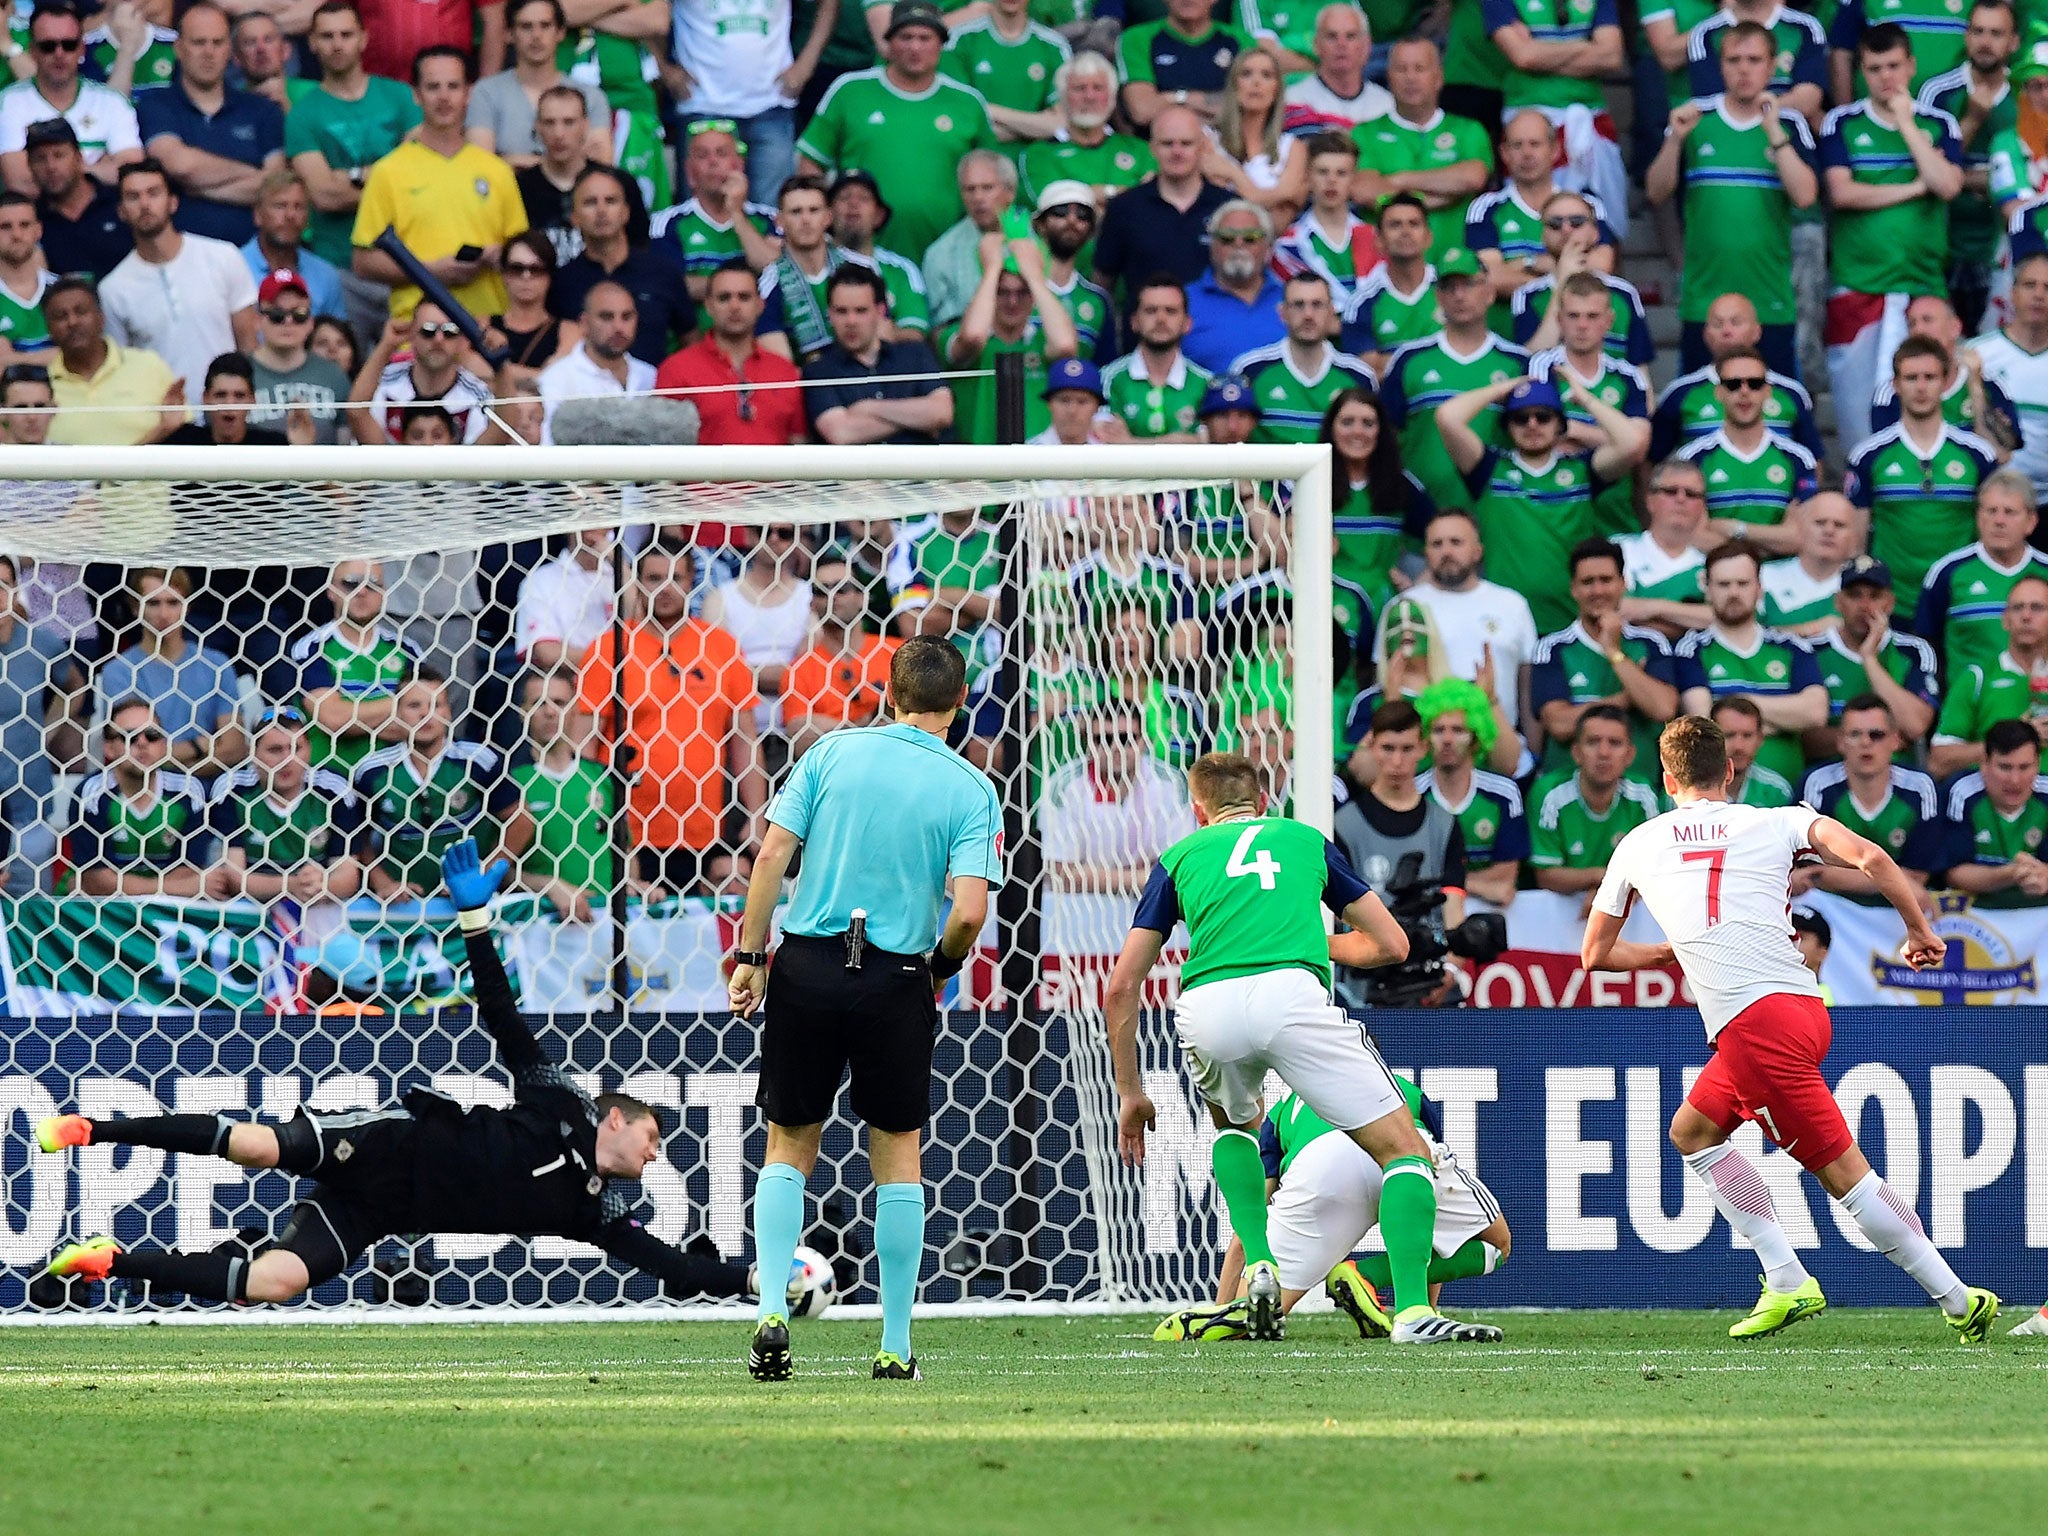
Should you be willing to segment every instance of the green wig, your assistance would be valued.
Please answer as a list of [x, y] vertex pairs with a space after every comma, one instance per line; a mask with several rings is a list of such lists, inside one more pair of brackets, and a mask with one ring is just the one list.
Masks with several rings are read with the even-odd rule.
[[1461, 711], [1474, 738], [1474, 761], [1483, 765], [1499, 734], [1492, 703], [1486, 692], [1473, 682], [1453, 677], [1434, 682], [1415, 698], [1414, 704], [1421, 717], [1425, 737], [1439, 716]]

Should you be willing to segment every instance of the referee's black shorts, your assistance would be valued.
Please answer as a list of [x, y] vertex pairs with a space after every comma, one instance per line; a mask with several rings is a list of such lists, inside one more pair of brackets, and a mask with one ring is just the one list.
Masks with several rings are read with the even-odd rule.
[[924, 957], [867, 948], [860, 970], [846, 968], [844, 939], [789, 936], [780, 945], [767, 984], [757, 1105], [772, 1124], [789, 1127], [817, 1124], [831, 1117], [842, 1080], [850, 1070], [852, 1111], [872, 1128], [899, 1134], [922, 1129], [929, 1117], [931, 1064], [938, 1016], [933, 984]]

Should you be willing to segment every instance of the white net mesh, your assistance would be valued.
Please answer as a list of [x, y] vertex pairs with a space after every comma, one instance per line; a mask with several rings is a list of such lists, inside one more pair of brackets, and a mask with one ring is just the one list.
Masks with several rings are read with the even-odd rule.
[[[191, 1249], [269, 1231], [292, 1200], [290, 1181], [203, 1158], [97, 1146], [72, 1159], [36, 1156], [23, 1134], [41, 1115], [221, 1110], [263, 1117], [378, 1107], [420, 1082], [476, 1103], [510, 1095], [486, 1035], [467, 1015], [467, 980], [437, 862], [467, 834], [515, 861], [496, 932], [523, 1009], [585, 1085], [643, 1096], [668, 1112], [665, 1152], [642, 1187], [655, 1235], [749, 1257], [748, 1206], [765, 1130], [755, 1105], [756, 1025], [726, 1017], [722, 973], [767, 803], [786, 768], [824, 734], [881, 718], [890, 652], [909, 633], [949, 635], [968, 654], [970, 697], [955, 743], [1006, 789], [1011, 878], [978, 954], [945, 999], [926, 1172], [934, 1211], [926, 1301], [1167, 1300], [1194, 1286], [1215, 1251], [1203, 1122], [1180, 1090], [1144, 1179], [1117, 1169], [1100, 993], [1151, 861], [1191, 824], [1182, 772], [1202, 750], [1241, 749], [1265, 767], [1274, 799], [1326, 820], [1333, 726], [1354, 686], [1361, 604], [1328, 602], [1328, 512], [1315, 450], [868, 453], [516, 452], [249, 450], [229, 481], [173, 451], [21, 456], [0, 488], [0, 551], [15, 562], [0, 637], [0, 794], [5, 801], [0, 1108], [8, 1112], [0, 1311], [116, 1310], [173, 1301], [122, 1285], [31, 1291], [30, 1273], [61, 1239], [95, 1233]], [[448, 1309], [646, 1301], [656, 1287], [570, 1242], [439, 1235], [381, 1245], [371, 1264], [316, 1290], [311, 1307], [398, 1301]], [[845, 1260], [857, 1302], [872, 1286], [857, 1135], [842, 1112], [812, 1183], [818, 1242]], [[1155, 1095], [1179, 1073], [1168, 1030], [1154, 1018], [1146, 1038]], [[1170, 1000], [1176, 961], [1169, 952], [1153, 1002]]]

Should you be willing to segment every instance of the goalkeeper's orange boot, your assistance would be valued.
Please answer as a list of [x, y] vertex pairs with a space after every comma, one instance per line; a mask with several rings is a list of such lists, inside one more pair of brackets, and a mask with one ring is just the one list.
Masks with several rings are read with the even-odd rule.
[[56, 1153], [70, 1147], [83, 1147], [91, 1144], [93, 1131], [92, 1121], [79, 1114], [64, 1114], [45, 1118], [38, 1123], [36, 1131], [38, 1145], [44, 1153]]
[[111, 1237], [99, 1236], [62, 1247], [48, 1264], [48, 1274], [59, 1277], [103, 1281], [109, 1278], [112, 1262], [122, 1251]]

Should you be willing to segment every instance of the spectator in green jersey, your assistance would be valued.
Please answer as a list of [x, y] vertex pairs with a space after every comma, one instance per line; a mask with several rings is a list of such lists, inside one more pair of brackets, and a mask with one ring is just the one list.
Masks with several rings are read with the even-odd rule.
[[1774, 391], [1763, 353], [1747, 348], [1729, 352], [1716, 366], [1715, 396], [1722, 413], [1721, 427], [1680, 447], [1679, 455], [1699, 464], [1705, 477], [1710, 527], [1725, 538], [1746, 538], [1771, 554], [1795, 554], [1801, 536], [1794, 509], [1817, 490], [1818, 462], [1805, 448], [1769, 429], [1763, 412]]
[[519, 794], [519, 805], [508, 818], [501, 850], [517, 862], [516, 884], [542, 895], [567, 922], [588, 923], [607, 901], [613, 882], [613, 782], [607, 770], [587, 755], [596, 733], [596, 717], [578, 705], [578, 676], [572, 669], [527, 673], [520, 687], [530, 761], [510, 774]]
[[1280, 340], [1241, 353], [1223, 371], [1246, 380], [1259, 404], [1260, 421], [1255, 441], [1304, 444], [1315, 439], [1330, 403], [1344, 390], [1373, 389], [1377, 378], [1359, 359], [1340, 352], [1329, 338], [1339, 326], [1331, 281], [1320, 273], [1303, 269], [1290, 274], [1282, 286], [1278, 313], [1286, 332]]
[[1345, 388], [1332, 399], [1323, 417], [1319, 440], [1331, 444], [1335, 461], [1334, 576], [1359, 587], [1377, 612], [1393, 592], [1392, 568], [1404, 553], [1420, 550], [1421, 536], [1435, 510], [1426, 490], [1403, 466], [1398, 436], [1388, 424], [1379, 397], [1367, 388]]
[[287, 898], [303, 907], [324, 900], [347, 900], [360, 890], [364, 871], [348, 849], [356, 828], [359, 805], [345, 777], [312, 766], [307, 717], [296, 708], [267, 710], [254, 735], [248, 763], [223, 779], [215, 791], [213, 828], [220, 841], [217, 860], [206, 872], [206, 895], [219, 900], [246, 898], [265, 903]]
[[1572, 771], [1565, 776], [1537, 780], [1530, 797], [1537, 810], [1531, 829], [1531, 863], [1537, 888], [1590, 899], [1601, 883], [1616, 846], [1629, 832], [1659, 813], [1658, 792], [1628, 776], [1636, 752], [1626, 709], [1601, 703], [1588, 708], [1579, 719], [1571, 744]]
[[298, 640], [289, 650], [285, 677], [272, 683], [271, 697], [298, 699], [312, 723], [313, 763], [347, 774], [374, 749], [403, 739], [395, 714], [396, 695], [418, 656], [397, 627], [385, 620], [386, 580], [381, 562], [352, 559], [335, 565], [325, 592], [335, 619]]
[[[1993, 443], [2003, 464], [2021, 444], [2018, 410], [1999, 384], [1985, 376], [1986, 358], [1975, 349], [1963, 346], [1965, 332], [1962, 320], [1946, 295], [1918, 295], [1907, 305], [1905, 316], [1908, 335], [1931, 337], [1946, 349], [1954, 365], [1942, 392], [1942, 415], [1952, 425], [1975, 433]], [[1880, 432], [1898, 420], [1900, 412], [1893, 384], [1887, 379], [1878, 389], [1872, 408], [1872, 430]]]
[[1970, 664], [1992, 662], [2004, 644], [2003, 612], [2013, 585], [2026, 574], [2048, 575], [2048, 557], [2030, 546], [2038, 522], [2033, 483], [2023, 471], [2009, 467], [1991, 475], [1979, 486], [1975, 519], [1977, 541], [1936, 562], [1920, 590], [1913, 630], [1940, 652], [1945, 676], [1953, 678]]
[[2003, 228], [1989, 195], [1992, 152], [2000, 136], [2017, 128], [2021, 94], [2013, 90], [2009, 72], [2020, 37], [2015, 0], [1976, 0], [1969, 10], [1962, 62], [1949, 71], [1926, 78], [1917, 93], [1920, 106], [1945, 110], [1958, 121], [1966, 188], [1950, 206], [1950, 292], [1974, 332], [1985, 310]]
[[1796, 521], [1798, 541], [1794, 555], [1765, 563], [1761, 575], [1764, 594], [1763, 622], [1768, 627], [1814, 641], [1834, 629], [1838, 614], [1835, 599], [1846, 565], [1868, 545], [1868, 514], [1837, 492], [1817, 492], [1802, 503]]
[[1679, 697], [1670, 650], [1662, 634], [1625, 623], [1620, 612], [1625, 586], [1623, 555], [1610, 540], [1595, 536], [1574, 547], [1569, 554], [1570, 594], [1578, 614], [1572, 624], [1542, 638], [1532, 663], [1530, 702], [1544, 737], [1542, 769], [1560, 772], [1587, 709], [1610, 704], [1626, 711], [1635, 745], [1636, 775], [1648, 783], [1657, 769], [1656, 748], [1661, 727], [1678, 713]]
[[2024, 720], [2042, 738], [2044, 759], [2048, 759], [2048, 578], [2029, 574], [2016, 580], [2006, 601], [2003, 621], [2008, 643], [1995, 659], [1951, 671], [1929, 754], [1929, 770], [1940, 779], [1982, 762], [1986, 733], [1997, 720]]
[[[1643, 456], [1649, 437], [1648, 421], [1630, 419], [1567, 376], [1566, 393], [1590, 417], [1604, 440], [1590, 454], [1567, 443], [1563, 400], [1553, 382], [1514, 378], [1463, 393], [1436, 409], [1436, 420], [1443, 444], [1461, 475], [1496, 577], [1527, 598], [1540, 634], [1571, 623], [1569, 550], [1599, 531], [1593, 501], [1601, 490], [1627, 476]], [[1510, 447], [1490, 446], [1472, 426], [1481, 412], [1500, 403]]]
[[[1922, 890], [1921, 904], [1933, 911], [1924, 887], [1943, 866], [1947, 839], [1933, 778], [1896, 760], [1903, 743], [1888, 706], [1875, 693], [1864, 693], [1847, 701], [1838, 732], [1841, 760], [1812, 768], [1803, 781], [1799, 800], [1883, 847]], [[1860, 870], [1813, 863], [1794, 866], [1789, 894], [1795, 899], [1817, 888], [1869, 905], [1885, 900], [1868, 876]]]
[[[966, 370], [993, 368], [997, 355], [1021, 355], [1024, 360], [1026, 437], [1033, 436], [1051, 423], [1045, 398], [1049, 364], [1075, 355], [1078, 345], [1072, 316], [1046, 282], [1043, 251], [1030, 236], [1009, 239], [999, 227], [980, 236], [980, 279], [959, 321], [942, 340], [948, 367]], [[992, 379], [963, 379], [956, 382], [956, 419], [962, 440], [985, 444], [997, 442], [996, 393]]]
[[1709, 361], [1703, 331], [1710, 303], [1723, 292], [1741, 292], [1753, 301], [1763, 321], [1765, 354], [1779, 371], [1795, 372], [1795, 305], [1791, 249], [1794, 212], [1814, 206], [1818, 195], [1815, 149], [1806, 120], [1770, 92], [1780, 47], [1769, 26], [1747, 19], [1718, 31], [1724, 93], [1717, 98], [1675, 106], [1661, 151], [1645, 175], [1646, 191], [1659, 204], [1681, 194], [1686, 244], [1680, 307], [1685, 334], [1680, 367], [1689, 372]]
[[1844, 492], [1871, 512], [1871, 552], [1887, 563], [1906, 594], [1917, 593], [1935, 562], [1969, 540], [1979, 485], [1998, 468], [1996, 448], [1987, 440], [1949, 424], [1942, 414], [1942, 393], [1952, 367], [1948, 351], [1929, 337], [1906, 337], [1894, 353], [1893, 378], [1901, 415], [1896, 425], [1863, 441], [1849, 452]]
[[1019, 166], [1022, 195], [1034, 207], [1043, 191], [1056, 181], [1071, 179], [1090, 185], [1099, 212], [1117, 192], [1135, 185], [1157, 167], [1146, 140], [1113, 130], [1110, 125], [1117, 92], [1116, 67], [1100, 53], [1085, 51], [1075, 54], [1053, 77], [1059, 127], [1024, 150]]
[[1341, 349], [1358, 357], [1378, 377], [1383, 377], [1393, 354], [1402, 346], [1432, 338], [1445, 324], [1436, 296], [1437, 272], [1429, 261], [1431, 233], [1422, 199], [1411, 193], [1392, 193], [1379, 205], [1375, 225], [1381, 258], [1355, 284], [1341, 331]]
[[[1468, 210], [1464, 243], [1478, 256], [1487, 273], [1496, 302], [1494, 321], [1500, 334], [1508, 334], [1508, 304], [1517, 288], [1554, 270], [1554, 256], [1544, 246], [1542, 208], [1560, 187], [1555, 179], [1557, 130], [1543, 113], [1532, 108], [1512, 113], [1501, 128], [1500, 153], [1502, 184], [1498, 191], [1475, 198]], [[1618, 254], [1602, 209], [1595, 207], [1603, 216], [1597, 240], [1588, 259], [1593, 269], [1612, 273]]]
[[130, 696], [114, 700], [101, 738], [105, 767], [84, 780], [74, 797], [78, 819], [70, 838], [69, 854], [81, 894], [98, 897], [201, 897], [207, 844], [206, 793], [198, 780], [166, 766], [170, 742], [147, 698]]
[[1992, 907], [2033, 906], [2048, 898], [2048, 863], [2042, 858], [2042, 843], [2048, 835], [2048, 778], [2041, 774], [2040, 741], [2026, 721], [2008, 720], [1995, 723], [1986, 732], [1981, 769], [1956, 779], [1945, 796], [1948, 837], [1946, 884], [1979, 897], [1981, 905]]
[[1135, 301], [1128, 325], [1135, 347], [1102, 371], [1109, 418], [1101, 434], [1106, 442], [1121, 443], [1137, 439], [1167, 443], [1202, 442], [1199, 407], [1211, 383], [1211, 375], [1186, 357], [1181, 348], [1192, 327], [1185, 287], [1169, 274], [1159, 272], [1135, 283]]
[[1351, 188], [1358, 150], [1349, 138], [1336, 133], [1319, 133], [1307, 140], [1309, 205], [1279, 237], [1273, 249], [1273, 265], [1284, 277], [1310, 271], [1329, 282], [1337, 309], [1347, 313], [1355, 303], [1361, 279], [1372, 269], [1373, 230], [1352, 212]]
[[1498, 740], [1495, 704], [1477, 685], [1447, 678], [1425, 690], [1416, 703], [1426, 734], [1431, 767], [1416, 780], [1419, 787], [1457, 820], [1465, 842], [1467, 861], [1466, 893], [1503, 909], [1513, 901], [1522, 863], [1529, 851], [1528, 828], [1520, 791], [1513, 778], [1480, 769]]
[[364, 822], [357, 855], [369, 865], [369, 891], [384, 903], [428, 900], [439, 888], [438, 865], [449, 846], [470, 836], [494, 847], [499, 837], [498, 821], [516, 805], [516, 792], [500, 773], [498, 755], [487, 746], [456, 740], [447, 679], [422, 663], [399, 690], [394, 714], [402, 735], [397, 743], [364, 759], [353, 774], [352, 787], [363, 803]]
[[1729, 797], [1732, 802], [1766, 808], [1787, 807], [1794, 802], [1794, 785], [1788, 778], [1755, 762], [1765, 736], [1762, 712], [1753, 698], [1733, 693], [1714, 701], [1711, 719], [1723, 730], [1732, 777]]
[[1884, 703], [1907, 755], [1936, 722], [1933, 649], [1915, 635], [1895, 633], [1891, 625], [1895, 604], [1891, 575], [1882, 562], [1859, 553], [1839, 573], [1840, 586], [1833, 599], [1839, 622], [1814, 641], [1819, 668], [1830, 697], [1830, 724], [1804, 733], [1803, 742], [1809, 764], [1842, 756], [1841, 721], [1852, 700], [1868, 695]]
[[1352, 200], [1370, 209], [1392, 194], [1410, 192], [1423, 200], [1428, 216], [1434, 250], [1462, 245], [1468, 205], [1488, 186], [1493, 166], [1492, 138], [1484, 125], [1442, 111], [1440, 101], [1444, 84], [1443, 63], [1435, 42], [1419, 35], [1394, 42], [1388, 57], [1387, 77], [1394, 108], [1375, 120], [1360, 123], [1350, 131], [1359, 153], [1352, 189]]
[[1739, 538], [1711, 552], [1705, 563], [1704, 590], [1714, 621], [1706, 628], [1687, 635], [1676, 648], [1682, 710], [1689, 715], [1707, 716], [1714, 700], [1739, 693], [1757, 703], [1767, 732], [1758, 760], [1790, 781], [1804, 770], [1799, 733], [1827, 723], [1829, 698], [1810, 650], [1798, 639], [1764, 629], [1757, 619], [1761, 603], [1760, 556], [1757, 546]]
[[1698, 464], [1682, 458], [1666, 458], [1651, 472], [1646, 499], [1647, 525], [1644, 530], [1615, 540], [1623, 555], [1628, 594], [1620, 610], [1625, 621], [1651, 627], [1673, 640], [1711, 623], [1712, 613], [1705, 605], [1702, 585], [1705, 550], [1721, 541], [1707, 526], [1705, 477]]
[[992, 0], [984, 14], [954, 29], [941, 59], [941, 72], [975, 89], [983, 98], [998, 137], [1010, 142], [1035, 140], [1048, 136], [1059, 124], [1053, 110], [1057, 71], [1071, 56], [1066, 38], [1034, 19], [1034, 0]]
[[1858, 56], [1869, 94], [1862, 100], [1835, 108], [1824, 121], [1818, 152], [1829, 210], [1830, 262], [1834, 288], [1827, 307], [1828, 373], [1842, 440], [1857, 442], [1869, 429], [1869, 403], [1906, 300], [1913, 294], [1943, 291], [1947, 273], [1947, 206], [1964, 186], [1955, 121], [1944, 112], [1918, 113], [1910, 93], [1915, 58], [1905, 29], [1889, 21], [1861, 33]]
[[1104, 364], [1118, 354], [1115, 304], [1111, 294], [1082, 275], [1079, 262], [1092, 244], [1099, 221], [1098, 208], [1085, 184], [1077, 181], [1053, 181], [1042, 189], [1033, 205], [1032, 228], [1044, 252], [1047, 284], [1065, 307], [1075, 326], [1078, 356]]

